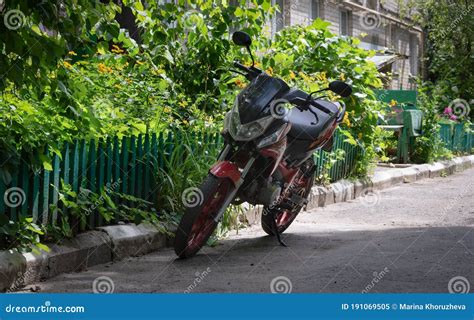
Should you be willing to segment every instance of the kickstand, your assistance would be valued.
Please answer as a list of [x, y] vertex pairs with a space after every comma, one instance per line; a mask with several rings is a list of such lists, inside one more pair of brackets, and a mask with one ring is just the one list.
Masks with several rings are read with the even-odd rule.
[[281, 239], [280, 232], [279, 234], [278, 229], [276, 224], [275, 215], [274, 216], [272, 219], [272, 228], [273, 232], [276, 236], [278, 241], [281, 246], [287, 247], [287, 246]]

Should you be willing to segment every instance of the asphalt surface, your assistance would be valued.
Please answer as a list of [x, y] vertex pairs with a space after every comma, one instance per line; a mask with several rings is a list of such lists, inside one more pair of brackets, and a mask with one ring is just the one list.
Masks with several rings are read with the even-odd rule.
[[[310, 292], [441, 292], [474, 290], [474, 168], [451, 176], [402, 185], [376, 193], [369, 198], [362, 198], [301, 213], [298, 219], [282, 236], [289, 247], [280, 247], [274, 238], [266, 236], [259, 226], [240, 230], [238, 235], [232, 234], [213, 248], [206, 248], [194, 258], [187, 260], [177, 260], [171, 248], [140, 257], [104, 265], [95, 266], [84, 272], [61, 275], [26, 288], [35, 288], [42, 292], [92, 292], [95, 280], [95, 290], [112, 290], [116, 292], [269, 292], [273, 291]], [[99, 284], [104, 278], [110, 282], [101, 289]]]

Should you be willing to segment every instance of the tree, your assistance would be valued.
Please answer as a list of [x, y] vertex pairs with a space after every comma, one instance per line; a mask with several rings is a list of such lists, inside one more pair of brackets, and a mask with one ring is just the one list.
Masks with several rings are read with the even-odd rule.
[[121, 8], [113, 3], [102, 3], [98, 1], [82, 0], [54, 0], [50, 1], [24, 0], [8, 0], [0, 2], [0, 12], [2, 19], [0, 26], [0, 91], [3, 91], [12, 84], [17, 88], [26, 88], [30, 94], [36, 94], [39, 98], [47, 87], [53, 91], [58, 87], [62, 90], [66, 90], [61, 83], [61, 76], [56, 73], [58, 62], [70, 51], [75, 50], [85, 52], [89, 50], [95, 52], [94, 48], [103, 40], [109, 40], [119, 35], [120, 30], [114, 18]]
[[472, 54], [473, 33], [474, 23], [472, 16], [474, 9], [474, 2], [467, 0], [410, 0], [404, 9], [415, 9], [413, 17], [424, 29], [426, 34], [424, 63], [427, 70], [425, 81], [436, 83], [439, 87], [443, 87], [449, 101], [456, 99], [462, 99], [468, 102], [473, 98], [474, 88], [474, 77], [472, 73], [474, 66], [474, 61]]

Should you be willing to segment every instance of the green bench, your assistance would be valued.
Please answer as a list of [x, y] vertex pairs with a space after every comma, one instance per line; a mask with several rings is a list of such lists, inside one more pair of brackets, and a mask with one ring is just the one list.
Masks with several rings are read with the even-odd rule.
[[387, 118], [384, 122], [378, 125], [385, 130], [397, 132], [398, 136], [397, 157], [399, 163], [409, 163], [409, 157], [415, 142], [415, 138], [422, 134], [422, 121], [423, 113], [416, 108], [416, 91], [410, 90], [377, 90], [375, 93], [378, 99], [384, 102], [389, 103], [393, 100], [397, 102], [397, 108], [388, 107]]

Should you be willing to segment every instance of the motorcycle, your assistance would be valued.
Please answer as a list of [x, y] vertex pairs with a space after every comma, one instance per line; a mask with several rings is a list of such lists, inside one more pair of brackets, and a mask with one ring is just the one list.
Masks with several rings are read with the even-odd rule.
[[275, 236], [280, 244], [286, 246], [280, 236], [291, 224], [306, 203], [314, 180], [315, 165], [312, 156], [316, 149], [331, 150], [334, 132], [337, 126], [343, 119], [345, 112], [344, 102], [333, 102], [326, 100], [326, 96], [312, 98], [317, 93], [330, 90], [342, 97], [348, 97], [352, 92], [352, 87], [341, 81], [332, 81], [327, 88], [309, 93], [290, 87], [282, 80], [271, 76], [255, 67], [255, 60], [250, 49], [251, 37], [244, 32], [238, 31], [232, 34], [233, 43], [245, 47], [252, 60], [252, 66], [248, 67], [236, 61], [234, 62], [235, 72], [245, 76], [250, 82], [237, 96], [233, 107], [226, 115], [222, 133], [225, 143], [216, 163], [212, 167], [194, 197], [198, 197], [186, 209], [175, 235], [174, 250], [180, 258], [192, 257], [205, 245], [229, 205], [247, 202], [254, 205], [260, 204], [264, 206], [261, 222], [263, 230], [269, 235]]

